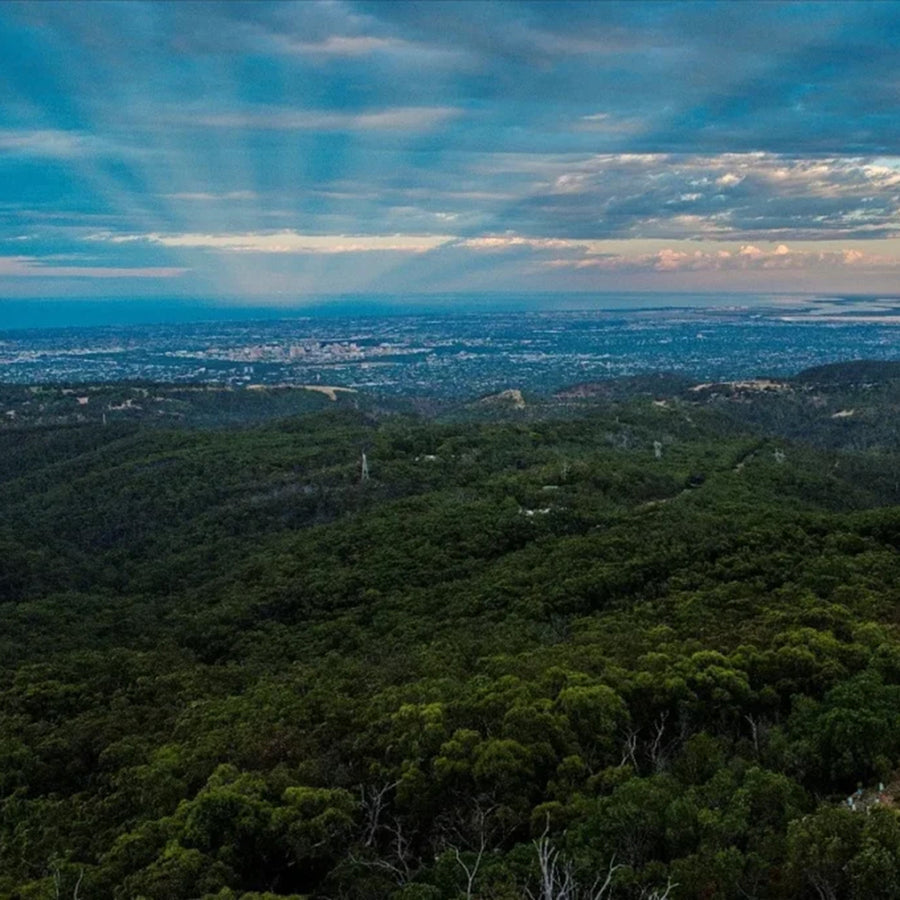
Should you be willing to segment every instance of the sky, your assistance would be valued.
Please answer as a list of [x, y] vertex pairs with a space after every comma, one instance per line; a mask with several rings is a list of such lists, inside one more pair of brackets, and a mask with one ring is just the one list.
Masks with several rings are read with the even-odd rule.
[[333, 294], [390, 295], [515, 292], [751, 292], [900, 293], [900, 4], [891, 2], [474, 2], [100, 2], [7, 2], [0, 4], [0, 300], [63, 298], [215, 299], [252, 305], [294, 305]]

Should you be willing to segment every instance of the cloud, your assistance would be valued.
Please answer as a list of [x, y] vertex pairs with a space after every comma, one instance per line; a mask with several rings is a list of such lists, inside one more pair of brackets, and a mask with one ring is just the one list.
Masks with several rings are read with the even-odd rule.
[[100, 266], [65, 266], [47, 265], [39, 259], [23, 256], [0, 256], [0, 277], [115, 279], [119, 278], [162, 279], [178, 278], [188, 272], [187, 268], [171, 267], [122, 267]]
[[587, 254], [580, 257], [546, 259], [540, 264], [550, 269], [595, 270], [625, 273], [740, 272], [774, 270], [794, 270], [849, 267], [871, 267], [900, 269], [900, 259], [865, 253], [856, 249], [820, 251], [793, 250], [786, 245], [781, 244], [773, 248], [763, 248], [753, 245], [744, 245], [735, 250], [680, 249], [676, 247], [666, 247], [652, 253], [635, 255], [624, 253]]
[[0, 154], [5, 153], [29, 157], [66, 159], [95, 153], [104, 146], [97, 138], [77, 132], [57, 129], [0, 129]]
[[[494, 268], [509, 264], [510, 285], [529, 285], [529, 265], [628, 272], [631, 265], [651, 272], [804, 270], [832, 266], [854, 275], [881, 264], [864, 248], [900, 235], [900, 54], [900, 4], [520, 3], [265, 2], [164, 4], [135, 2], [127, 4], [13, 4], [0, 11], [5, 127], [0, 128], [0, 181], [4, 186], [0, 239], [10, 255], [28, 247], [30, 270], [51, 267], [50, 253], [83, 250], [86, 233], [106, 244], [101, 262], [137, 267], [189, 258], [198, 283], [218, 284], [234, 277], [225, 262], [254, 282], [264, 270], [283, 268], [286, 284], [300, 270], [326, 290], [352, 270], [363, 288], [378, 265], [415, 274], [422, 283], [493, 284]], [[811, 241], [826, 242], [834, 258], [812, 256]], [[328, 254], [361, 254], [332, 266]], [[611, 241], [631, 241], [630, 249], [610, 248]]]
[[290, 51], [313, 56], [323, 56], [352, 57], [363, 56], [380, 51], [395, 50], [409, 46], [406, 42], [391, 38], [378, 37], [370, 35], [337, 35], [333, 34], [319, 41], [311, 41], [293, 40], [285, 42], [282, 46]]
[[[605, 125], [597, 116], [597, 97], [605, 100], [599, 113], [616, 119], [641, 121], [642, 126], [620, 134], [619, 152], [703, 152], [754, 151], [870, 155], [896, 148], [900, 134], [900, 122], [896, 114], [900, 60], [894, 50], [900, 31], [900, 7], [892, 3], [864, 4], [778, 3], [669, 3], [573, 4], [558, 2], [468, 4], [462, 16], [456, 3], [401, 4], [359, 3], [379, 33], [473, 56], [496, 90], [487, 95], [495, 102], [501, 89], [509, 106], [530, 110], [559, 103], [584, 127]], [[520, 135], [528, 137], [530, 123], [518, 121]]]
[[232, 191], [217, 193], [213, 192], [182, 192], [163, 195], [168, 199], [203, 202], [234, 201], [252, 201], [258, 199], [258, 193], [248, 190], [236, 190]]
[[503, 213], [508, 227], [518, 233], [561, 235], [574, 238], [620, 237], [737, 240], [821, 239], [883, 237], [900, 233], [900, 172], [896, 166], [861, 158], [802, 158], [760, 153], [714, 155], [680, 154], [604, 154], [568, 158], [550, 155], [519, 158], [517, 174], [525, 186], [518, 202], [509, 204]]
[[489, 235], [487, 236], [465, 239], [458, 242], [459, 246], [479, 251], [505, 251], [511, 248], [548, 249], [573, 249], [588, 248], [590, 242], [553, 238], [539, 238], [505, 235], [500, 236]]
[[457, 2], [432, 0], [427, 4], [384, 4], [377, 2], [355, 4], [394, 35], [445, 50], [464, 52], [479, 59], [483, 65], [499, 62], [511, 67], [525, 66], [544, 72], [555, 63], [576, 56], [613, 56], [633, 50], [637, 36], [622, 27], [621, 16], [608, 4], [601, 15], [589, 9], [588, 4], [546, 3], [478, 2], [469, 4], [462, 16]]
[[87, 239], [115, 244], [142, 242], [172, 248], [208, 250], [229, 253], [286, 254], [332, 254], [386, 252], [425, 253], [454, 239], [448, 235], [408, 235], [404, 234], [382, 235], [307, 235], [288, 230], [273, 232], [226, 234], [203, 234], [199, 233], [165, 234], [158, 233], [132, 234], [95, 233]]
[[397, 107], [357, 113], [287, 109], [214, 114], [180, 119], [181, 123], [215, 128], [305, 131], [428, 131], [456, 118], [462, 114], [462, 110], [454, 107]]

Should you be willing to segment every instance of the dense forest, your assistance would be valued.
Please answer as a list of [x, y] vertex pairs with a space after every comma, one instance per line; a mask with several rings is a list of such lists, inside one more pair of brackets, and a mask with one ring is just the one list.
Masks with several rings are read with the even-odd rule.
[[[424, 403], [390, 407], [360, 395], [270, 389], [250, 393], [124, 385], [91, 391], [4, 387], [0, 400], [11, 408], [0, 433], [0, 898], [58, 898], [435, 900], [900, 899], [900, 442], [896, 430], [900, 375], [894, 366], [856, 364], [806, 372], [789, 381], [697, 386], [663, 376], [581, 386], [539, 399], [511, 392], [423, 415]], [[135, 396], [159, 398], [144, 415]]]

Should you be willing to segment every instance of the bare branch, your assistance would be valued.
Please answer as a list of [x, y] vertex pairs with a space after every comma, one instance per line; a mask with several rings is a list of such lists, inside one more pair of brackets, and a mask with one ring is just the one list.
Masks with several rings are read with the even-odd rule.
[[400, 781], [394, 781], [379, 787], [372, 785], [360, 785], [361, 805], [365, 815], [366, 823], [363, 844], [368, 847], [373, 845], [377, 833], [381, 826], [381, 817], [387, 805], [389, 793], [398, 785]]
[[641, 893], [641, 900], [668, 900], [671, 892], [679, 884], [674, 882], [669, 878], [665, 888], [643, 889]]
[[390, 857], [378, 856], [372, 859], [364, 859], [351, 854], [347, 857], [355, 864], [376, 868], [392, 873], [398, 885], [402, 886], [411, 881], [415, 874], [414, 859], [410, 840], [404, 833], [402, 823], [395, 818], [392, 824], [383, 826], [391, 834], [390, 851]]
[[76, 882], [73, 892], [73, 900], [78, 900], [78, 896], [80, 887], [84, 874], [84, 869], [82, 868], [79, 873], [79, 876]]
[[638, 730], [635, 729], [628, 732], [623, 745], [622, 757], [619, 765], [623, 766], [629, 761], [634, 768], [637, 769], [636, 753], [638, 736]]
[[574, 865], [571, 860], [561, 861], [560, 851], [554, 847], [547, 834], [548, 826], [534, 844], [537, 854], [540, 873], [539, 886], [539, 893], [536, 897], [530, 890], [526, 890], [526, 896], [534, 900], [602, 900], [610, 895], [614, 873], [623, 866], [616, 863], [614, 857], [610, 860], [608, 868], [605, 874], [598, 875], [591, 886], [582, 891], [579, 885]]

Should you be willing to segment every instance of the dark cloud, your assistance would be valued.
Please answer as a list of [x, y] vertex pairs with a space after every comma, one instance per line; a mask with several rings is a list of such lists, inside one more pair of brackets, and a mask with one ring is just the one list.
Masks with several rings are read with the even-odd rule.
[[734, 239], [741, 234], [777, 240], [792, 232], [803, 233], [805, 239], [847, 237], [881, 237], [900, 232], [900, 169], [860, 159], [795, 159], [770, 154], [682, 155], [627, 155], [598, 156], [570, 162], [535, 159], [534, 171], [544, 182], [517, 201], [497, 210], [497, 221], [522, 234], [563, 236], [583, 239], [609, 237]]
[[541, 102], [559, 104], [572, 111], [602, 111], [645, 121], [642, 131], [619, 134], [615, 149], [648, 152], [716, 152], [760, 150], [807, 153], [883, 153], [896, 151], [900, 143], [897, 106], [900, 77], [900, 7], [893, 3], [465, 3], [422, 3], [365, 3], [357, 6], [398, 35], [467, 53], [477, 59], [507, 103], [536, 106]]

